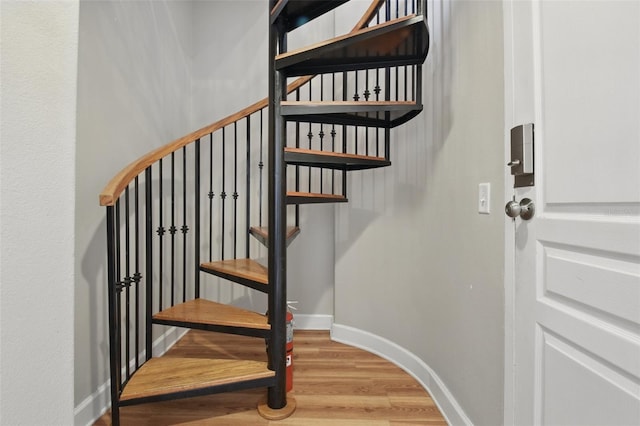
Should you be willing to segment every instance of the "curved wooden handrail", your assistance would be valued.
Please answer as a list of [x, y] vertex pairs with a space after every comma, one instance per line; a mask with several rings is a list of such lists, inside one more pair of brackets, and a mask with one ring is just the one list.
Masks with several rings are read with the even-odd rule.
[[[173, 141], [148, 153], [134, 161], [124, 168], [110, 180], [99, 195], [100, 206], [113, 206], [118, 198], [127, 186], [141, 173], [147, 168], [159, 160], [189, 144], [232, 123], [255, 113], [268, 106], [269, 98], [265, 98], [229, 116], [211, 124]], [[351, 32], [355, 32], [367, 26], [374, 17], [385, 0], [373, 0], [371, 4]], [[298, 78], [287, 86], [287, 93], [291, 93], [311, 80], [315, 76], [311, 75]]]

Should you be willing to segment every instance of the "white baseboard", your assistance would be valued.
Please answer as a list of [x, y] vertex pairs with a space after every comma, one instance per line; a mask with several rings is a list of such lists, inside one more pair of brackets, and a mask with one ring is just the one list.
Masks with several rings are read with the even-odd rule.
[[333, 315], [312, 315], [298, 314], [294, 313], [294, 329], [307, 330], [331, 330], [333, 322]]
[[445, 418], [450, 425], [472, 425], [472, 423], [448, 389], [434, 371], [423, 361], [412, 353], [391, 341], [368, 332], [348, 326], [333, 323], [331, 330], [331, 338], [335, 341], [357, 347], [382, 357], [394, 363], [413, 377], [427, 390]]
[[[88, 397], [75, 407], [74, 412], [74, 425], [91, 425], [109, 409], [111, 401], [110, 396], [110, 380], [107, 381], [100, 385], [94, 393]], [[154, 341], [152, 352], [155, 357], [160, 356], [168, 350], [181, 338], [185, 335], [188, 330], [180, 328], [172, 327]], [[140, 358], [144, 359], [144, 352]]]

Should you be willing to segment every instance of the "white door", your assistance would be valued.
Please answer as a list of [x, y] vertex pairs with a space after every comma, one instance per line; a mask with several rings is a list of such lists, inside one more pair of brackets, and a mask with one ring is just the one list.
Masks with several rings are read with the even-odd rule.
[[[506, 199], [530, 197], [536, 205], [535, 217], [527, 221], [519, 217], [507, 220], [506, 319], [505, 422], [518, 425], [640, 425], [640, 0], [553, 1], [505, 0], [505, 112], [506, 138], [511, 127], [525, 123], [535, 123], [535, 187], [505, 190]], [[514, 182], [507, 170], [507, 183]]]

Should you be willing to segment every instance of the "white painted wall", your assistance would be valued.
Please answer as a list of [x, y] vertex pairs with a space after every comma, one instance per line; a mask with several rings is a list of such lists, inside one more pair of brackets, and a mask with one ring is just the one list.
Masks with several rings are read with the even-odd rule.
[[75, 390], [76, 424], [85, 424], [98, 415], [108, 402], [108, 387], [104, 386], [109, 377], [107, 311], [105, 209], [98, 204], [98, 194], [111, 177], [130, 162], [154, 148], [165, 144], [192, 131], [190, 107], [192, 21], [191, 2], [161, 1], [116, 2], [112, 1], [81, 1], [80, 6], [79, 61], [78, 68], [78, 107], [75, 223], [76, 277], [75, 300]]
[[71, 424], [73, 420], [73, 367], [74, 203], [74, 153], [76, 138], [76, 83], [78, 32], [78, 1], [36, 2], [0, 1], [2, 52], [1, 56], [0, 173], [0, 364], [0, 425], [18, 425]]
[[[432, 46], [424, 70], [424, 111], [418, 118], [394, 131], [392, 166], [388, 169], [364, 172], [351, 180], [350, 203], [336, 207], [336, 259], [335, 316], [337, 324], [362, 330], [391, 341], [415, 355], [431, 369], [453, 395], [466, 415], [476, 425], [502, 424], [503, 368], [504, 347], [503, 252], [503, 66], [502, 11], [500, 1], [457, 1], [429, 3]], [[491, 215], [477, 214], [478, 185], [481, 181], [492, 184]]]

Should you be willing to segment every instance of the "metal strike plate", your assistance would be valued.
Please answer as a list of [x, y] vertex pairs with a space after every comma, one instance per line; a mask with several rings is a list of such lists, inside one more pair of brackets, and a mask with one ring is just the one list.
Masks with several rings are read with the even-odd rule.
[[534, 131], [532, 122], [527, 124], [517, 126], [511, 129], [511, 161], [506, 165], [511, 168], [511, 173], [514, 177], [514, 187], [534, 186]]

